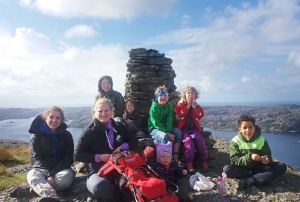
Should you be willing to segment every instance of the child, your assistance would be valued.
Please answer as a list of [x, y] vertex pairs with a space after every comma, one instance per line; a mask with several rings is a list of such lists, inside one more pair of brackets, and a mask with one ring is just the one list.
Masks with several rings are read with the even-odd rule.
[[145, 137], [145, 133], [141, 131], [142, 120], [140, 115], [136, 108], [134, 100], [128, 99], [125, 103], [125, 113], [123, 114], [123, 118], [125, 121], [128, 129], [135, 134], [137, 138], [143, 138]]
[[238, 121], [238, 125], [239, 133], [231, 140], [230, 145], [230, 153], [231, 165], [225, 165], [223, 170], [229, 178], [238, 178], [236, 186], [238, 190], [249, 187], [252, 184], [259, 186], [259, 185], [271, 182], [277, 177], [283, 175], [286, 171], [287, 167], [284, 163], [278, 162], [273, 162], [271, 155], [271, 151], [267, 141], [261, 135], [261, 130], [259, 126], [255, 125], [255, 118], [250, 115], [241, 115]]
[[[206, 147], [205, 142], [201, 134], [202, 130], [199, 123], [200, 119], [204, 117], [204, 111], [202, 107], [195, 102], [198, 97], [198, 93], [196, 89], [191, 86], [187, 86], [184, 90], [182, 94], [182, 99], [177, 105], [174, 110], [176, 114], [177, 121], [176, 126], [181, 130], [183, 135], [184, 153], [186, 160], [187, 164], [186, 164], [188, 172], [194, 172], [193, 163], [195, 155], [195, 148], [201, 162], [202, 171], [208, 171], [207, 161], [208, 157], [208, 152]], [[195, 144], [193, 143], [195, 139]]]
[[[179, 192], [175, 194], [182, 200], [180, 201], [190, 201], [193, 199], [191, 195], [188, 194], [191, 190], [191, 186], [190, 186], [188, 178], [184, 176], [187, 175], [187, 170], [182, 169], [177, 163], [173, 162], [171, 162], [172, 156], [172, 142], [168, 142], [167, 144], [159, 144], [158, 142], [154, 141], [156, 149], [157, 156], [158, 158], [158, 162], [151, 164], [151, 168], [160, 176], [175, 184], [177, 184], [179, 188]], [[167, 185], [167, 188], [171, 189], [172, 185], [166, 181]]]
[[124, 112], [124, 99], [120, 92], [113, 90], [113, 81], [111, 77], [106, 75], [101, 77], [98, 82], [98, 90], [99, 94], [96, 97], [96, 101], [98, 97], [109, 99], [112, 103], [114, 107], [114, 111], [113, 117], [122, 117], [122, 116]]
[[152, 102], [152, 104], [149, 112], [148, 127], [149, 132], [153, 139], [155, 139], [158, 143], [165, 144], [169, 141], [174, 142], [173, 151], [173, 158], [178, 164], [179, 162], [178, 158], [178, 154], [180, 146], [182, 139], [182, 135], [181, 131], [177, 128], [173, 128], [173, 105], [168, 101], [169, 99], [167, 89], [165, 86], [159, 86], [155, 91], [156, 100]]

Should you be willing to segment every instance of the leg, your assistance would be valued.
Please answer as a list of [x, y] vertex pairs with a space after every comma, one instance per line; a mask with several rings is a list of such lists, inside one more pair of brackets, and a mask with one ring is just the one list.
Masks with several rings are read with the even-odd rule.
[[175, 137], [173, 148], [173, 152], [176, 153], [178, 153], [180, 148], [180, 145], [182, 141], [182, 133], [180, 129], [173, 127], [172, 129], [172, 133]]
[[27, 175], [27, 181], [28, 183], [38, 195], [42, 197], [46, 197], [54, 194], [55, 195], [57, 194], [55, 190], [47, 181], [45, 177], [40, 171], [36, 169], [33, 169], [29, 171]]
[[182, 130], [183, 137], [184, 151], [184, 155], [186, 159], [186, 162], [189, 163], [193, 163], [194, 158], [195, 154], [195, 149], [193, 141], [193, 139], [190, 135], [189, 131], [187, 130]]
[[253, 176], [253, 172], [250, 170], [249, 170], [246, 168], [234, 165], [225, 165], [223, 168], [223, 170], [226, 174], [228, 178], [239, 178], [237, 179], [244, 178], [248, 178]]
[[257, 186], [261, 185], [262, 184], [268, 183], [274, 180], [275, 178], [280, 176], [284, 174], [285, 173], [287, 168], [285, 164], [280, 162], [274, 162], [269, 165], [266, 165], [262, 164], [258, 166], [255, 167], [255, 172], [257, 173], [253, 175], [254, 181]]
[[98, 198], [113, 200], [117, 198], [118, 192], [118, 186], [114, 184], [105, 178], [101, 177], [100, 177], [95, 173], [96, 174], [92, 174], [87, 180], [86, 184], [87, 188], [91, 194], [92, 193], [96, 198], [100, 199]]
[[195, 133], [195, 144], [196, 150], [202, 163], [205, 162], [207, 162], [208, 157], [208, 153], [204, 139], [201, 134], [199, 130], [198, 129], [194, 129], [193, 132], [194, 135]]
[[54, 177], [54, 181], [56, 185], [55, 189], [57, 190], [55, 191], [60, 191], [66, 189], [72, 184], [75, 177], [75, 174], [73, 170], [71, 169], [65, 169], [57, 173]]
[[152, 138], [156, 140], [158, 143], [163, 144], [167, 144], [169, 140], [168, 136], [167, 134], [163, 132], [158, 130], [159, 129], [153, 129], [150, 134]]
[[191, 185], [189, 184], [189, 180], [186, 178], [184, 177], [180, 179], [179, 180], [177, 183], [177, 184], [179, 188], [179, 190], [176, 195], [184, 201], [186, 201], [187, 198], [189, 193], [191, 190]]

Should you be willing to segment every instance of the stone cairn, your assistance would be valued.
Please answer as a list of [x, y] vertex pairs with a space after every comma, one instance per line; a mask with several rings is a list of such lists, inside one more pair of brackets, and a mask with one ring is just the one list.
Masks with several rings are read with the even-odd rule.
[[147, 132], [147, 121], [149, 117], [149, 112], [151, 105], [152, 101], [155, 97], [154, 92], [157, 87], [164, 85], [167, 87], [169, 94], [169, 99], [174, 108], [180, 99], [180, 93], [175, 89], [177, 88], [174, 84], [174, 79], [176, 76], [175, 72], [172, 68], [172, 59], [166, 58], [164, 54], [154, 49], [135, 48], [128, 50], [130, 59], [127, 64], [127, 69], [125, 87], [125, 100], [130, 99], [134, 100], [137, 104], [139, 113], [141, 114], [143, 123], [142, 128], [144, 132]]

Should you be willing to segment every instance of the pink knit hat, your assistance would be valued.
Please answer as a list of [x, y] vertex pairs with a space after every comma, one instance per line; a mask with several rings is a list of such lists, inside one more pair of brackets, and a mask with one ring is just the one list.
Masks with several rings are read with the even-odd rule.
[[156, 149], [157, 159], [161, 153], [164, 152], [169, 152], [172, 156], [172, 142], [168, 141], [168, 143], [166, 144], [162, 144], [158, 143], [155, 139], [154, 142]]

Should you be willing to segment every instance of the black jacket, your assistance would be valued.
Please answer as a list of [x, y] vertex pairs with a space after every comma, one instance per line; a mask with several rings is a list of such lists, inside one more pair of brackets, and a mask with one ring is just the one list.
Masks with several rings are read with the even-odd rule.
[[80, 162], [89, 163], [89, 172], [91, 173], [96, 172], [106, 163], [104, 162], [95, 163], [95, 154], [111, 154], [118, 147], [124, 143], [128, 144], [130, 149], [135, 150], [138, 146], [138, 141], [132, 133], [127, 129], [125, 125], [118, 123], [111, 119], [114, 130], [114, 142], [113, 149], [110, 148], [108, 142], [106, 135], [105, 130], [107, 130], [103, 124], [96, 119], [93, 119], [89, 126], [86, 127], [78, 139], [75, 149], [74, 160]]
[[32, 134], [30, 140], [30, 152], [31, 166], [36, 169], [40, 170], [45, 177], [53, 176], [60, 171], [64, 169], [70, 168], [74, 161], [73, 159], [74, 149], [74, 142], [72, 136], [70, 132], [66, 130], [67, 126], [64, 122], [58, 127], [55, 134], [51, 134], [50, 130], [43, 119], [41, 115], [38, 115], [33, 121], [28, 132]]

